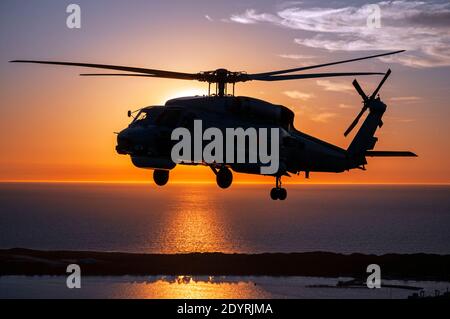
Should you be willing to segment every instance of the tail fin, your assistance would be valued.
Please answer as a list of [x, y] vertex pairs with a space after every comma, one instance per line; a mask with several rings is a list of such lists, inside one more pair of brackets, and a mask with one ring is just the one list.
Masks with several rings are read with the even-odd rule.
[[379, 91], [391, 73], [391, 70], [388, 70], [383, 79], [370, 97], [366, 96], [356, 80], [353, 83], [357, 91], [363, 98], [364, 104], [362, 110], [344, 134], [348, 135], [354, 127], [355, 127], [365, 111], [369, 110], [369, 114], [354, 138], [347, 150], [350, 156], [356, 159], [364, 159], [366, 152], [373, 149], [378, 139], [374, 135], [377, 129], [383, 125], [382, 119], [387, 107], [380, 99], [377, 95]]
[[370, 104], [370, 112], [366, 119], [357, 133], [347, 150], [350, 155], [355, 156], [361, 155], [362, 157], [369, 150], [373, 150], [378, 140], [374, 135], [377, 129], [383, 125], [382, 118], [386, 110], [387, 106], [379, 99], [374, 99]]

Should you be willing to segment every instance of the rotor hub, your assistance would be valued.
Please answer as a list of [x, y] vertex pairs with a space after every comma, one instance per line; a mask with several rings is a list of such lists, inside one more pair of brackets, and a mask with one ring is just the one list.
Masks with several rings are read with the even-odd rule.
[[244, 72], [232, 72], [226, 69], [221, 68], [216, 70], [210, 71], [201, 72], [199, 80], [202, 81], [212, 83], [221, 83], [219, 82], [228, 83], [232, 83], [241, 82], [246, 80], [246, 73]]
[[[227, 95], [227, 84], [233, 84], [233, 96], [234, 94], [234, 87], [235, 83], [240, 82], [244, 82], [250, 80], [245, 72], [233, 72], [223, 68], [220, 68], [215, 70], [202, 72], [199, 75], [199, 80], [204, 82], [208, 82], [209, 85], [216, 84], [216, 95], [223, 96]], [[209, 91], [210, 94], [210, 88]]]

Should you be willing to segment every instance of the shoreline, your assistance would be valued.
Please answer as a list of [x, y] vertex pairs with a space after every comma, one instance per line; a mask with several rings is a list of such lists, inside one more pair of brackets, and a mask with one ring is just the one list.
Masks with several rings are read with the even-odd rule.
[[18, 248], [0, 250], [0, 276], [17, 275], [33, 276], [52, 275], [67, 276], [66, 269], [69, 264], [79, 264], [84, 276], [166, 275], [186, 275], [233, 276], [266, 276], [281, 277], [296, 276], [319, 277], [350, 277], [364, 280], [369, 275], [366, 271], [368, 264], [380, 264], [382, 278], [396, 280], [450, 281], [450, 255], [424, 254], [396, 254], [374, 255], [356, 253], [352, 254], [345, 254], [324, 252], [244, 254], [205, 253], [169, 254], [150, 254], [111, 252], [73, 251], [43, 251]]

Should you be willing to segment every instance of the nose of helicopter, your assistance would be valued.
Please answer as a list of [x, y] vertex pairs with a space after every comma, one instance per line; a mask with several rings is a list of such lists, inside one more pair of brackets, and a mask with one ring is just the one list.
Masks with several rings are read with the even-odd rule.
[[117, 137], [117, 144], [116, 149], [117, 153], [124, 155], [131, 154], [129, 155], [135, 154], [142, 153], [145, 149], [143, 138], [143, 132], [140, 132], [133, 128], [127, 128], [120, 132]]
[[133, 143], [131, 135], [129, 131], [129, 129], [124, 129], [118, 134], [117, 139], [117, 143], [116, 150], [118, 154], [124, 155], [129, 154], [133, 147]]
[[155, 146], [154, 138], [155, 136], [155, 130], [151, 127], [144, 128], [134, 127], [130, 127], [123, 130], [118, 134], [117, 139], [117, 143], [116, 150], [118, 154], [125, 155], [143, 155], [153, 150]]

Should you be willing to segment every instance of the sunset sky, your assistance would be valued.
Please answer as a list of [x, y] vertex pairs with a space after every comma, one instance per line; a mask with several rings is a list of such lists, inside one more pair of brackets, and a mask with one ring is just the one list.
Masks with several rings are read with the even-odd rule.
[[[223, 67], [235, 71], [262, 72], [369, 55], [391, 50], [406, 49], [406, 53], [387, 59], [376, 59], [322, 69], [320, 71], [385, 71], [391, 67], [393, 74], [381, 91], [381, 97], [388, 106], [383, 128], [375, 135], [380, 138], [375, 150], [410, 150], [418, 154], [420, 158], [369, 159], [368, 170], [337, 174], [312, 174], [309, 183], [343, 182], [380, 183], [450, 183], [450, 116], [450, 3], [446, 1], [388, 1], [379, 3], [381, 11], [381, 29], [367, 28], [368, 8], [365, 1], [211, 1], [77, 0], [65, 1], [43, 0], [38, 1], [1, 0], [0, 7], [0, 181], [151, 181], [151, 172], [135, 168], [128, 157], [115, 153], [116, 132], [126, 127], [130, 120], [126, 115], [127, 110], [161, 104], [173, 97], [207, 93], [207, 84], [177, 80], [133, 78], [82, 78], [77, 75], [86, 69], [66, 67], [10, 64], [9, 60], [17, 59], [54, 60], [125, 65], [185, 72], [199, 72]], [[259, 98], [289, 107], [296, 113], [295, 126], [302, 131], [347, 149], [353, 135], [344, 139], [343, 132], [361, 109], [361, 99], [351, 85], [353, 77], [339, 79], [286, 81], [275, 83], [250, 82], [237, 85], [237, 94]], [[172, 181], [215, 181], [210, 169], [179, 167], [172, 172]], [[75, 2], [81, 6], [82, 27], [78, 30], [66, 28], [66, 6]], [[368, 94], [376, 87], [380, 77], [361, 77], [357, 80]], [[273, 182], [272, 178], [237, 175], [236, 180], [246, 182]], [[306, 182], [302, 177], [293, 177], [291, 182]]]

